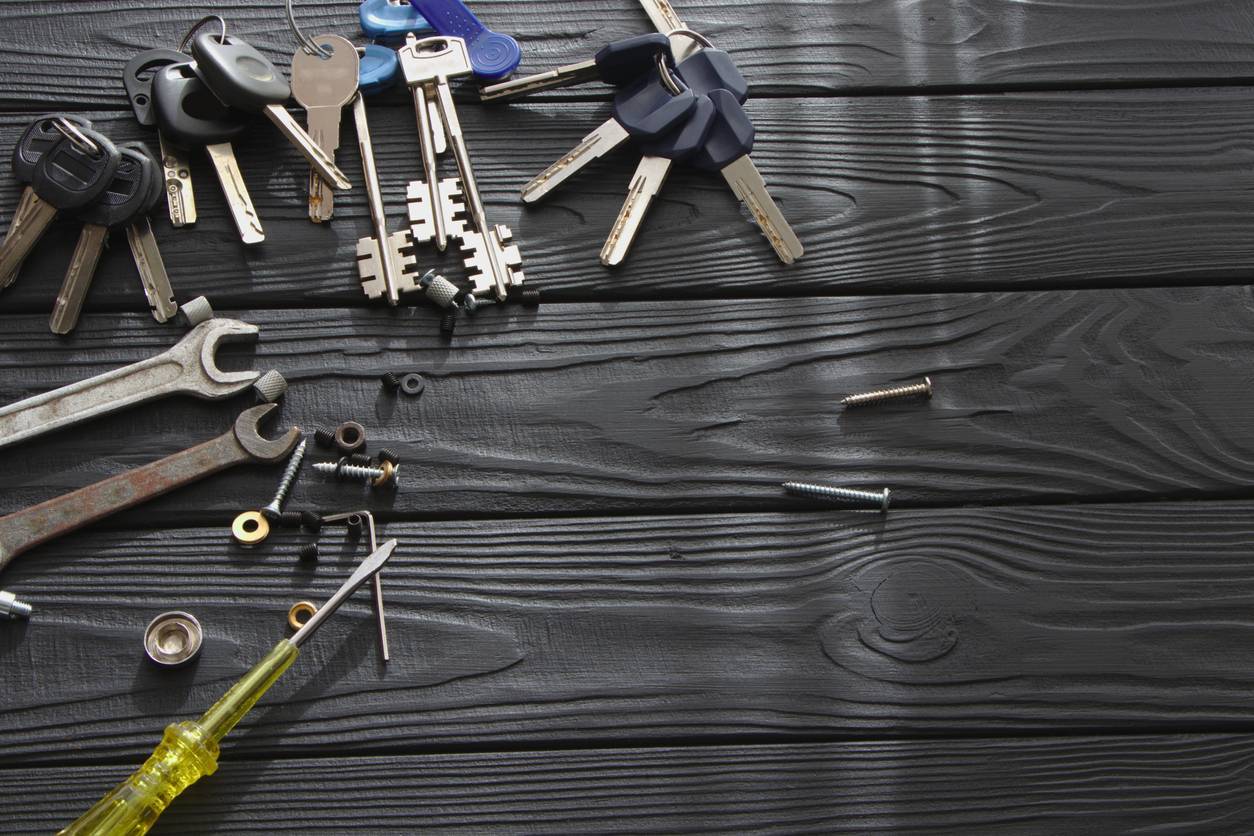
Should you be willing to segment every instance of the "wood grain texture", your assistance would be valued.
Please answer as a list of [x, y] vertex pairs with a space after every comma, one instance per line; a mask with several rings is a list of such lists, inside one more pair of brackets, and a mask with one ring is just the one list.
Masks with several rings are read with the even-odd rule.
[[[1152, 4], [1116, 1], [1064, 5], [1040, 0], [1007, 4], [998, 0], [880, 0], [876, 2], [805, 0], [767, 6], [682, 0], [673, 4], [688, 25], [704, 33], [733, 55], [758, 95], [817, 94], [869, 89], [1030, 85], [1085, 85], [1254, 79], [1254, 11], [1242, 0], [1157, 0]], [[44, 110], [50, 100], [65, 106], [124, 106], [120, 75], [127, 59], [150, 47], [174, 47], [201, 12], [168, 2], [46, 3], [9, 1], [4, 8], [5, 27], [0, 36], [0, 108]], [[474, 9], [493, 28], [516, 35], [524, 50], [524, 71], [537, 71], [588, 58], [609, 41], [653, 30], [647, 17], [633, 1], [481, 0]], [[231, 32], [246, 38], [285, 68], [296, 45], [280, 7], [237, 2], [216, 4], [212, 10], [226, 17]], [[356, 0], [306, 0], [297, 11], [302, 25], [309, 32], [337, 32], [361, 42]]]
[[[1140, 91], [959, 97], [752, 102], [759, 130], [754, 158], [809, 252], [791, 269], [781, 265], [719, 176], [679, 169], [667, 185], [626, 265], [612, 272], [599, 265], [598, 255], [638, 159], [630, 148], [617, 151], [535, 207], [520, 204], [519, 187], [606, 117], [606, 107], [593, 103], [526, 105], [504, 109], [464, 108], [467, 132], [489, 218], [512, 227], [523, 251], [527, 278], [559, 300], [641, 299], [1022, 288], [1176, 282], [1246, 282], [1254, 264], [1254, 173], [1248, 139], [1254, 132], [1249, 90]], [[306, 166], [270, 126], [261, 126], [237, 147], [240, 161], [269, 237], [252, 249], [240, 244], [206, 161], [194, 166], [202, 222], [194, 229], [172, 230], [162, 210], [154, 221], [179, 300], [205, 294], [221, 307], [365, 306], [355, 268], [356, 239], [371, 230], [351, 131], [347, 127], [339, 160], [359, 187], [336, 198], [337, 218], [328, 228], [308, 223], [304, 195]], [[406, 183], [421, 170], [411, 107], [373, 108], [372, 134], [394, 226], [402, 223]], [[78, 228], [70, 221], [58, 223], [0, 302], [8, 312], [49, 311]], [[143, 296], [125, 245], [106, 255], [88, 301], [88, 310], [144, 310]], [[420, 268], [437, 267], [460, 282], [466, 274], [458, 256], [423, 246], [418, 253]], [[106, 133], [119, 139], [153, 138], [127, 118], [92, 112]], [[12, 114], [0, 119], [0, 148], [15, 144], [29, 118]], [[6, 169], [0, 182], [0, 218], [10, 218], [20, 193]]]
[[[228, 367], [278, 368], [291, 383], [277, 426], [332, 427], [351, 417], [365, 424], [372, 448], [395, 447], [404, 461], [401, 491], [373, 492], [306, 472], [293, 493], [294, 507], [334, 508], [364, 500], [387, 514], [414, 519], [585, 513], [791, 509], [807, 504], [782, 494], [780, 482], [800, 478], [893, 489], [899, 505], [1249, 496], [1254, 467], [1247, 373], [1254, 351], [1254, 303], [1247, 288], [1198, 288], [600, 305], [563, 305], [488, 311], [469, 321], [451, 346], [434, 334], [434, 314], [359, 310], [251, 311], [240, 315], [261, 327], [261, 342], [223, 360]], [[250, 402], [248, 394], [219, 404], [174, 397], [0, 451], [7, 481], [0, 510], [13, 511], [219, 435]], [[156, 354], [177, 340], [179, 330], [130, 315], [88, 318], [70, 342], [49, 335], [43, 317], [11, 317], [0, 361], [0, 402], [6, 403]], [[154, 502], [127, 517], [132, 526], [191, 520], [221, 522], [268, 500], [280, 469], [242, 467]], [[926, 373], [937, 385], [934, 399], [843, 412], [838, 399], [852, 392], [915, 380]], [[418, 400], [383, 393], [377, 376], [387, 370], [423, 372], [428, 387]]]
[[[880, 832], [1048, 833], [1091, 834], [1148, 831], [1231, 833], [1248, 831], [1254, 823], [1249, 803], [1254, 742], [1249, 736], [1213, 735], [1111, 738], [1062, 737], [1039, 740], [922, 741], [445, 756], [395, 756], [350, 760], [305, 759], [273, 762], [227, 762], [216, 775], [189, 790], [161, 819], [161, 833], [340, 832], [356, 828], [374, 833], [594, 832], [855, 833]], [[0, 805], [12, 833], [40, 832], [71, 820], [128, 771], [123, 767], [0, 770]]]
[[[616, 517], [384, 525], [402, 547], [384, 574], [393, 661], [385, 668], [379, 663], [367, 595], [356, 596], [305, 648], [300, 660], [224, 746], [229, 757], [312, 756], [693, 743], [802, 742], [839, 736], [982, 735], [1130, 730], [1247, 732], [1254, 728], [1254, 627], [1248, 614], [1254, 581], [1249, 555], [1250, 502], [906, 511], [881, 519], [825, 514]], [[79, 534], [14, 564], [3, 575], [4, 586], [28, 597], [38, 612], [32, 621], [0, 630], [0, 665], [6, 671], [0, 766], [139, 762], [168, 722], [199, 714], [286, 632], [285, 615], [292, 601], [327, 597], [362, 552], [328, 529], [316, 569], [295, 560], [298, 535], [284, 531], [254, 553], [234, 550], [221, 527]], [[196, 667], [176, 672], [154, 670], [141, 655], [141, 630], [154, 615], [173, 608], [199, 616], [209, 637]]]

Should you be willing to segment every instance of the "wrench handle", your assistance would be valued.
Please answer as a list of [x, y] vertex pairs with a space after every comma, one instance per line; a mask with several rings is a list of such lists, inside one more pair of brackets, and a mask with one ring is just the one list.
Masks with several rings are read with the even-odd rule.
[[155, 462], [0, 518], [0, 571], [17, 556], [34, 547], [185, 485], [253, 459], [231, 432]]

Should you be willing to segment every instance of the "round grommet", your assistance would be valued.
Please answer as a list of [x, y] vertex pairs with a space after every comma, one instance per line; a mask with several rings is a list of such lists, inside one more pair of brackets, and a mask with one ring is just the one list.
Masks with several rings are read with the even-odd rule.
[[288, 623], [293, 631], [299, 631], [304, 625], [317, 611], [316, 605], [308, 601], [300, 601], [293, 605], [289, 611], [288, 618]]
[[250, 547], [255, 546], [267, 539], [270, 532], [269, 522], [259, 511], [248, 511], [240, 514], [236, 517], [232, 525], [232, 536], [241, 546]]
[[421, 395], [425, 388], [425, 379], [419, 374], [415, 373], [411, 373], [403, 376], [400, 381], [400, 388], [407, 396], [416, 396]]
[[360, 423], [353, 421], [348, 421], [338, 427], [335, 434], [336, 445], [343, 453], [348, 454], [356, 453], [364, 448], [366, 444], [366, 433], [364, 428]]
[[195, 617], [185, 612], [175, 611], [161, 614], [152, 620], [144, 632], [144, 648], [147, 656], [152, 662], [165, 667], [175, 667], [185, 664], [195, 658], [200, 652], [203, 641], [203, 632], [200, 624]]

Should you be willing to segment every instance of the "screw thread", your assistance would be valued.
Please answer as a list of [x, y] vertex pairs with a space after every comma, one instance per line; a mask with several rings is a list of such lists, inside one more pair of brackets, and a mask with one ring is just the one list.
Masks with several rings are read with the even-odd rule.
[[862, 406], [899, 398], [921, 396], [930, 398], [932, 394], [932, 384], [929, 378], [925, 378], [922, 382], [906, 386], [890, 388], [852, 395], [843, 399], [841, 403], [847, 406]]
[[302, 440], [291, 456], [272, 500], [264, 510], [270, 512], [276, 516], [281, 512], [282, 505], [286, 498], [292, 486], [306, 451], [306, 440]]
[[313, 464], [314, 469], [321, 473], [332, 474], [337, 474], [343, 477], [349, 477], [363, 480], [373, 480], [381, 478], [384, 474], [383, 469], [346, 463], [342, 465], [336, 462], [322, 462]]
[[786, 482], [783, 486], [788, 493], [800, 496], [809, 496], [856, 504], [865, 504], [874, 506], [886, 511], [889, 503], [890, 492], [887, 488], [880, 492], [851, 489], [813, 483], [795, 482]]

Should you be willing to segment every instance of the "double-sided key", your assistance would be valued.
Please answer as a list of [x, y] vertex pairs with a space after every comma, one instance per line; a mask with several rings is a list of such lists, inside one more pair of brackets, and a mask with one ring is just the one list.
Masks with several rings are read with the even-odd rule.
[[415, 264], [417, 258], [404, 252], [413, 245], [408, 230], [389, 233], [381, 188], [378, 180], [364, 97], [359, 94], [353, 102], [353, 112], [374, 235], [360, 238], [357, 243], [357, 264], [363, 290], [369, 299], [387, 298], [389, 305], [398, 306], [400, 293], [418, 289], [408, 268]]
[[654, 65], [658, 54], [673, 65], [670, 42], [666, 34], [650, 33], [613, 42], [599, 50], [592, 59], [564, 66], [550, 71], [486, 86], [480, 89], [480, 100], [486, 102], [506, 101], [534, 93], [598, 81], [615, 86], [625, 85], [647, 74]]
[[121, 159], [120, 152], [106, 137], [90, 128], [67, 122], [62, 124], [72, 136], [63, 137], [40, 156], [31, 176], [32, 195], [26, 213], [14, 219], [9, 236], [0, 246], [0, 277], [16, 272], [59, 212], [77, 210], [92, 203], [110, 184]]
[[522, 199], [529, 203], [539, 200], [594, 160], [603, 156], [633, 137], [647, 141], [680, 127], [697, 105], [697, 98], [690, 89], [682, 88], [677, 94], [665, 85], [657, 67], [633, 86], [621, 90], [616, 96], [612, 117], [587, 136], [573, 149], [523, 187]]
[[232, 36], [223, 37], [214, 33], [202, 32], [193, 39], [191, 49], [195, 62], [192, 68], [224, 105], [244, 112], [263, 113], [302, 154], [319, 174], [336, 188], [348, 190], [352, 184], [330, 157], [296, 121], [283, 105], [291, 96], [291, 89], [280, 71], [256, 49], [243, 40]]
[[[152, 127], [157, 126], [157, 116], [153, 105], [152, 82], [155, 72], [163, 67], [191, 62], [190, 56], [171, 49], [153, 49], [135, 55], [124, 67], [123, 82], [136, 119], [141, 125]], [[169, 140], [163, 132], [157, 131], [164, 174], [163, 191], [165, 195], [171, 224], [176, 228], [195, 224], [198, 219], [187, 151]]]
[[223, 105], [194, 73], [190, 63], [163, 67], [154, 76], [152, 86], [154, 108], [160, 132], [185, 147], [204, 147], [213, 166], [241, 239], [246, 244], [255, 244], [265, 240], [265, 233], [244, 181], [230, 141], [245, 132], [248, 127], [243, 115]]
[[727, 90], [714, 90], [709, 93], [717, 114], [714, 126], [704, 147], [691, 158], [690, 162], [699, 168], [720, 172], [736, 196], [745, 206], [781, 260], [789, 265], [804, 254], [804, 248], [768, 191], [765, 181], [749, 156], [754, 144], [755, 129], [735, 95]]
[[97, 199], [77, 214], [83, 225], [50, 317], [50, 326], [53, 333], [66, 334], [73, 330], [79, 319], [83, 304], [110, 232], [134, 221], [149, 208], [154, 193], [152, 187], [159, 177], [159, 172], [153, 160], [145, 152], [123, 146], [119, 149], [120, 161], [109, 185]]
[[[90, 127], [90, 122], [85, 118], [71, 114], [49, 114], [33, 122], [24, 132], [13, 152], [12, 159], [12, 169], [17, 181], [25, 184], [10, 226], [6, 232], [5, 243], [13, 233], [14, 229], [30, 222], [27, 217], [35, 206], [35, 194], [31, 183], [36, 165], [43, 154], [65, 137], [64, 132], [56, 127], [56, 120], [63, 120], [81, 127]], [[15, 281], [20, 270], [20, 264], [6, 275], [0, 275], [0, 290], [8, 287]]]
[[[443, 194], [438, 173], [438, 158], [442, 152], [439, 140], [447, 136], [437, 89], [441, 84], [448, 90], [448, 78], [471, 74], [469, 62], [460, 39], [429, 38], [419, 41], [412, 33], [398, 52], [401, 70], [411, 94], [418, 128], [423, 168], [422, 188], [426, 189], [428, 195], [422, 221], [428, 221], [431, 229], [430, 239], [442, 253], [446, 248], [450, 232], [447, 214], [442, 211], [446, 199], [447, 189]], [[411, 196], [411, 207], [415, 199]], [[454, 42], [461, 44], [459, 49]]]
[[[305, 109], [309, 135], [333, 161], [340, 142], [340, 125], [343, 107], [353, 100], [357, 93], [359, 82], [360, 59], [354, 45], [345, 38], [335, 35], [319, 35], [312, 40], [331, 55], [326, 56], [300, 49], [294, 54], [291, 65], [291, 87], [294, 98]], [[309, 218], [316, 223], [328, 221], [333, 217], [333, 191], [316, 170], [311, 169], [309, 177]]]
[[124, 154], [128, 149], [141, 154], [152, 171], [149, 181], [149, 192], [137, 215], [125, 228], [128, 243], [151, 313], [157, 322], [164, 323], [176, 315], [179, 310], [170, 281], [149, 217], [152, 210], [161, 200], [166, 188], [164, 167], [156, 161], [146, 146], [138, 142], [122, 143], [120, 149]]

